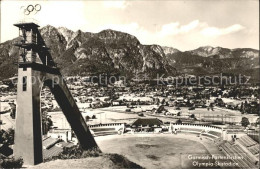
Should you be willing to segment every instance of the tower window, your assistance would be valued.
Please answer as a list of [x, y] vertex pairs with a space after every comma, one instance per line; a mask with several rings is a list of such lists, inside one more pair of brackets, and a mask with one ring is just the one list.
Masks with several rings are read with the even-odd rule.
[[23, 78], [23, 91], [26, 91], [27, 89], [27, 77], [25, 75]]

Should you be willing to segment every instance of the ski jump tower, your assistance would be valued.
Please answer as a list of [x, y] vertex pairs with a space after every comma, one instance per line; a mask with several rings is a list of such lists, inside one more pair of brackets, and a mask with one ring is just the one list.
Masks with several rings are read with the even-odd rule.
[[77, 137], [83, 149], [89, 149], [97, 146], [97, 145], [86, 124], [62, 76], [44, 42], [38, 29], [39, 26], [33, 22], [13, 24], [19, 28], [19, 34], [20, 40], [15, 43], [19, 48], [18, 74], [17, 97], [17, 111], [15, 129], [15, 138], [14, 153], [15, 157], [22, 157], [26, 165], [34, 165], [43, 162], [42, 143], [41, 100], [40, 96], [41, 90], [43, 86], [48, 86], [71, 126]]

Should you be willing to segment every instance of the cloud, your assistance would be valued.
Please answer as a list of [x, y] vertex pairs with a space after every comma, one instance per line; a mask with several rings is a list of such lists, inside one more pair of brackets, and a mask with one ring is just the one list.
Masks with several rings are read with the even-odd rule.
[[112, 1], [105, 1], [103, 2], [103, 6], [106, 8], [114, 8], [123, 9], [127, 7], [128, 5], [128, 3], [124, 0], [114, 0]]
[[180, 23], [179, 22], [175, 22], [163, 25], [161, 31], [158, 33], [162, 36], [176, 35], [178, 34], [187, 33], [193, 30], [198, 27], [199, 23], [199, 20], [195, 20], [189, 23], [190, 24], [180, 26]]
[[180, 32], [188, 32], [196, 28], [199, 24], [199, 20], [195, 20], [186, 25], [182, 26], [181, 25]]
[[234, 25], [224, 28], [211, 27], [207, 27], [203, 29], [200, 33], [205, 36], [210, 37], [214, 37], [223, 35], [227, 35], [228, 34], [237, 32], [244, 29], [245, 27], [239, 24], [234, 24]]
[[245, 27], [239, 24], [235, 24], [225, 28], [210, 27], [207, 23], [203, 22], [200, 22], [199, 20], [195, 20], [186, 25], [180, 25], [180, 23], [178, 22], [174, 22], [163, 25], [159, 33], [158, 33], [161, 37], [177, 35], [182, 34], [196, 34], [198, 33], [206, 37], [215, 37], [223, 35], [225, 35], [237, 32], [242, 30], [246, 28]]
[[168, 23], [170, 24], [163, 25], [161, 31], [158, 33], [163, 36], [171, 35], [175, 35], [179, 33], [179, 28], [178, 30], [179, 24], [179, 22], [174, 22], [172, 23]]

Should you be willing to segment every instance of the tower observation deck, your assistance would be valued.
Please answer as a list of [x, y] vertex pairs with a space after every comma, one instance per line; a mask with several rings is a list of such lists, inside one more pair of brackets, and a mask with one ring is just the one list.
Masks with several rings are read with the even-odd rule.
[[19, 64], [31, 64], [36, 63], [44, 65], [50, 67], [56, 67], [56, 65], [53, 60], [51, 56], [50, 52], [41, 36], [41, 35], [38, 29], [38, 25], [32, 22], [28, 22], [30, 23], [21, 23], [15, 24], [13, 25], [19, 28], [19, 40], [15, 42], [15, 44], [14, 45], [19, 47], [20, 48], [19, 53], [21, 57], [19, 59]]

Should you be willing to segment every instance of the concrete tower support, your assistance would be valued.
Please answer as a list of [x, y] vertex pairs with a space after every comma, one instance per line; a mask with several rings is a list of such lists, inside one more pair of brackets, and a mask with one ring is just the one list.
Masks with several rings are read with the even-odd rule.
[[[37, 24], [32, 23], [24, 23], [16, 25], [23, 32], [27, 32], [21, 36], [23, 36], [22, 40], [15, 45], [21, 48], [23, 60], [19, 60], [17, 92], [17, 110], [15, 132], [15, 138], [14, 153], [15, 157], [22, 157], [26, 165], [34, 165], [43, 162], [42, 147], [41, 110], [40, 92], [43, 86], [48, 86], [53, 94], [76, 135], [83, 149], [88, 149], [98, 147], [76, 104], [59, 70], [51, 57], [50, 53], [46, 50], [46, 46], [39, 33]], [[40, 58], [32, 59], [28, 59], [28, 51], [32, 51], [38, 53], [33, 56]], [[26, 37], [28, 36], [33, 37], [31, 41]], [[34, 37], [38, 37], [35, 41]], [[36, 60], [42, 61], [40, 63]]]

